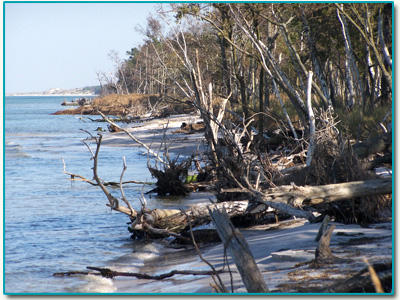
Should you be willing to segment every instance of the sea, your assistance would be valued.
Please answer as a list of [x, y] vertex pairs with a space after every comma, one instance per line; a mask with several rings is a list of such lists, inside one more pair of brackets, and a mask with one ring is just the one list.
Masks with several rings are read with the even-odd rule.
[[[128, 229], [129, 218], [124, 214], [110, 210], [106, 205], [107, 200], [100, 188], [81, 181], [72, 181], [65, 171], [81, 175], [89, 179], [93, 178], [91, 154], [83, 142], [84, 140], [94, 152], [95, 146], [89, 134], [98, 135], [97, 127], [107, 128], [105, 123], [94, 122], [84, 116], [75, 115], [51, 115], [62, 108], [61, 101], [70, 101], [76, 97], [40, 96], [5, 96], [4, 109], [4, 191], [3, 204], [4, 290], [5, 294], [81, 294], [120, 293], [113, 280], [88, 275], [84, 276], [54, 277], [54, 273], [73, 271], [87, 271], [86, 266], [104, 267], [123, 272], [139, 272], [141, 267], [148, 261], [161, 256], [170, 251], [166, 242], [155, 241], [145, 242], [131, 239]], [[102, 145], [98, 160], [98, 174], [103, 180], [119, 182], [123, 166], [122, 156], [126, 158], [127, 169], [123, 179], [147, 182], [155, 182], [148, 170], [145, 149], [137, 147], [115, 147]], [[147, 198], [148, 208], [185, 208], [185, 199], [162, 198], [152, 195]], [[150, 185], [130, 184], [124, 187], [126, 197], [134, 208], [139, 209], [142, 190], [145, 192], [155, 187]], [[109, 188], [114, 196], [120, 197], [119, 187]], [[129, 293], [135, 293], [134, 287], [123, 290]]]

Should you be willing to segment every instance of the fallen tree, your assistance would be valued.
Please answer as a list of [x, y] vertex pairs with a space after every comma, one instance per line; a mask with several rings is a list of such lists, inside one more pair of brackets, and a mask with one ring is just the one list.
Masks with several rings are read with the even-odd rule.
[[[110, 193], [104, 183], [100, 178], [97, 172], [98, 156], [103, 136], [94, 137], [97, 146], [95, 152], [90, 150], [93, 156], [93, 176], [97, 186], [101, 188], [109, 201], [108, 205], [111, 209], [128, 215], [132, 222], [130, 227], [132, 232], [141, 232], [150, 237], [172, 236], [186, 243], [190, 243], [190, 239], [179, 234], [189, 229], [189, 221], [193, 227], [211, 222], [210, 209], [224, 209], [230, 218], [242, 215], [276, 211], [297, 217], [306, 218], [311, 222], [317, 221], [314, 215], [307, 207], [316, 206], [320, 207], [337, 201], [388, 194], [392, 193], [392, 182], [391, 178], [368, 180], [316, 186], [299, 186], [293, 185], [276, 187], [263, 190], [255, 190], [249, 182], [247, 187], [221, 189], [220, 193], [239, 193], [247, 195], [247, 200], [235, 201], [229, 201], [211, 204], [198, 205], [184, 211], [169, 209], [147, 209], [145, 199], [141, 199], [142, 207], [140, 211], [133, 209], [125, 197], [123, 189], [123, 175], [126, 169], [125, 161], [119, 184], [123, 202], [127, 205], [122, 205], [118, 199]], [[73, 174], [66, 171], [64, 167], [64, 174]], [[74, 173], [74, 177], [82, 177]]]
[[355, 198], [377, 195], [388, 194], [392, 193], [392, 178], [385, 178], [383, 179], [377, 179], [334, 184], [318, 186], [282, 186], [270, 189], [264, 192], [262, 197], [263, 201], [279, 202], [287, 204], [291, 204], [295, 207], [300, 207], [303, 205], [310, 205], [323, 204], [335, 201], [345, 200]]
[[[245, 200], [239, 201], [232, 201], [203, 205], [199, 205], [182, 212], [178, 210], [166, 210], [156, 209], [144, 213], [142, 222], [144, 222], [153, 228], [168, 229], [173, 232], [181, 232], [188, 229], [188, 215], [193, 226], [197, 226], [212, 221], [208, 209], [225, 209], [230, 218], [241, 215], [259, 213], [265, 211], [272, 211], [276, 210], [288, 214], [309, 219], [311, 221], [315, 221], [314, 214], [310, 211], [299, 209], [305, 206], [309, 206], [325, 204], [336, 201], [346, 200], [359, 197], [386, 194], [392, 193], [392, 186], [391, 179], [386, 178], [380, 179], [320, 186], [308, 186], [304, 187], [292, 186], [283, 186], [270, 189], [263, 193], [258, 193], [258, 201], [252, 201]], [[131, 227], [133, 230], [144, 230], [142, 223], [134, 222]], [[224, 190], [224, 192], [238, 192], [237, 188], [230, 190]], [[250, 197], [252, 192], [248, 191]]]

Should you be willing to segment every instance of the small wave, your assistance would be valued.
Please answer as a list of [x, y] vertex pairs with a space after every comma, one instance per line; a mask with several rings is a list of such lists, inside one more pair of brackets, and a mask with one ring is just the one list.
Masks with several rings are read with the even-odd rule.
[[112, 293], [116, 291], [117, 289], [114, 285], [112, 279], [102, 277], [94, 275], [87, 275], [83, 278], [88, 281], [85, 284], [78, 288], [76, 292], [81, 293]]
[[144, 245], [141, 249], [137, 249], [137, 252], [133, 252], [132, 256], [142, 260], [144, 261], [153, 259], [159, 256], [159, 251], [164, 248], [163, 246], [157, 243], [149, 243], [151, 244]]
[[5, 154], [6, 158], [11, 159], [24, 158], [31, 157], [27, 153], [23, 151], [24, 147], [20, 145], [13, 142], [6, 142], [5, 149]]
[[146, 262], [157, 258], [160, 256], [160, 252], [165, 247], [157, 243], [149, 243], [151, 244], [143, 245], [139, 244], [134, 246], [134, 252], [124, 255], [116, 259], [112, 260], [108, 266], [105, 267], [122, 272], [139, 272], [140, 268], [144, 266]]

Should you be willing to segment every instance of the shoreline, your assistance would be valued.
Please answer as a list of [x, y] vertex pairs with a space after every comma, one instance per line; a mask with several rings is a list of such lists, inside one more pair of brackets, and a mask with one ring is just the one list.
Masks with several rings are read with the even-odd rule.
[[[362, 257], [367, 258], [370, 264], [381, 263], [392, 260], [392, 223], [372, 224], [368, 229], [356, 224], [331, 223], [336, 226], [331, 242], [332, 254], [341, 259], [334, 262], [315, 268], [311, 268], [307, 265], [313, 260], [318, 243], [314, 241], [320, 226], [319, 222], [311, 224], [305, 219], [293, 219], [276, 224], [262, 225], [240, 230], [249, 245], [251, 251], [271, 293], [292, 295], [315, 293], [320, 289], [328, 287], [338, 282], [349, 278], [365, 267]], [[160, 281], [154, 280], [133, 279], [128, 277], [116, 277], [113, 282], [116, 294], [121, 293], [137, 294], [144, 293], [196, 294], [213, 293], [211, 286], [214, 282], [211, 276], [176, 275]], [[171, 250], [167, 248], [164, 254], [154, 259], [146, 260], [138, 273], [155, 274], [167, 273], [173, 270], [211, 270], [195, 253], [192, 258], [181, 261], [181, 251], [193, 251], [193, 249], [184, 250], [180, 249]], [[218, 270], [222, 268], [224, 264], [223, 256], [224, 246], [220, 243], [216, 245], [205, 245], [201, 250], [202, 256]], [[240, 277], [232, 258], [228, 252], [229, 267], [232, 271], [234, 292], [248, 294]], [[229, 273], [222, 273], [220, 277], [231, 293], [230, 277]], [[364, 244], [358, 244], [354, 241], [360, 236], [369, 241]], [[297, 289], [304, 290], [298, 293]], [[349, 244], [346, 248], [343, 244]]]
[[[323, 265], [315, 269], [309, 264], [315, 257], [315, 250], [318, 244], [314, 239], [322, 223], [310, 223], [305, 219], [297, 219], [293, 218], [276, 224], [261, 225], [240, 229], [247, 242], [270, 291], [290, 294], [315, 292], [322, 288], [326, 288], [336, 283], [349, 278], [354, 275], [366, 266], [362, 259], [367, 258], [370, 264], [387, 262], [391, 260], [392, 254], [392, 223], [374, 223], [364, 227], [357, 224], [344, 224], [331, 221], [336, 227], [332, 236], [331, 245], [332, 254], [340, 259], [335, 263]], [[203, 132], [190, 134], [178, 132], [183, 121], [196, 123], [201, 120], [199, 116], [189, 115], [173, 115], [167, 118], [153, 119], [125, 126], [131, 134], [153, 150], [161, 152], [165, 152], [163, 140], [164, 136], [170, 143], [169, 152], [176, 155], [189, 156], [198, 149], [203, 153], [208, 149]], [[115, 278], [112, 282], [114, 293], [127, 293], [132, 294], [141, 293], [198, 294], [214, 292], [210, 284], [214, 284], [211, 276], [176, 275], [160, 281], [135, 279], [124, 277]], [[167, 248], [155, 259], [146, 260], [138, 273], [155, 274], [165, 273], [175, 270], [209, 270], [208, 266], [195, 254], [189, 258], [182, 260], [181, 251], [193, 251], [192, 247], [185, 250]], [[222, 268], [224, 247], [221, 242], [217, 244], [206, 244], [200, 247], [203, 257], [217, 269]], [[131, 139], [125, 132], [104, 134], [103, 141], [104, 145], [111, 147], [115, 146], [142, 147]], [[248, 293], [238, 273], [233, 273], [233, 282], [235, 293]], [[225, 273], [220, 275], [224, 283], [230, 292], [230, 275]], [[228, 253], [230, 270], [238, 269]]]
[[86, 97], [96, 97], [99, 95], [93, 94], [5, 94], [6, 97], [48, 97], [52, 96], [57, 97]]
[[[197, 150], [203, 154], [207, 151], [208, 146], [203, 132], [186, 133], [180, 130], [183, 122], [188, 123], [195, 123], [203, 121], [199, 116], [184, 114], [179, 115], [172, 115], [166, 118], [156, 118], [138, 123], [127, 124], [124, 128], [128, 130], [134, 137], [145, 144], [153, 150], [164, 153], [166, 150], [166, 143], [169, 152], [182, 157], [186, 157], [196, 153]], [[111, 147], [115, 146], [124, 147], [142, 147], [145, 152], [148, 152], [144, 147], [133, 140], [124, 132], [117, 132], [115, 133], [107, 132], [103, 137], [102, 145]]]

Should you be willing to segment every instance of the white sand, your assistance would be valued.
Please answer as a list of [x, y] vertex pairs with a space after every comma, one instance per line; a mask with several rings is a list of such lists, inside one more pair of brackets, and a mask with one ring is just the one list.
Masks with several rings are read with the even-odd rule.
[[[270, 291], [274, 293], [287, 293], [294, 292], [295, 286], [300, 282], [302, 287], [326, 287], [338, 280], [347, 278], [365, 267], [363, 258], [367, 258], [371, 264], [390, 261], [392, 257], [392, 223], [373, 224], [367, 229], [354, 224], [346, 225], [339, 223], [333, 223], [336, 227], [333, 233], [331, 243], [332, 254], [340, 258], [351, 260], [330, 265], [326, 268], [310, 269], [307, 265], [294, 268], [297, 263], [310, 262], [314, 257], [317, 244], [314, 240], [319, 228], [320, 224], [311, 224], [302, 218], [297, 220], [285, 222], [290, 226], [279, 229], [273, 229], [274, 225], [255, 228], [241, 231], [246, 239], [259, 268], [263, 275]], [[178, 275], [161, 281], [149, 280], [141, 280], [120, 277], [113, 280], [118, 293], [211, 293], [212, 289], [210, 285], [214, 283], [211, 276]], [[165, 254], [165, 257], [147, 261], [141, 271], [142, 273], [155, 274], [166, 273], [174, 269], [181, 270], [209, 270], [208, 266], [193, 252], [190, 258], [182, 259], [182, 252], [187, 250], [175, 250]], [[223, 244], [203, 249], [203, 257], [219, 270], [223, 264]], [[233, 273], [234, 293], [247, 293], [238, 273]], [[229, 274], [220, 274], [221, 278], [229, 290], [231, 289]], [[373, 242], [348, 244], [349, 240], [362, 239], [374, 240]], [[237, 270], [230, 256], [229, 257], [230, 267], [233, 271]], [[283, 283], [290, 284], [287, 291], [278, 286]]]
[[[207, 149], [207, 145], [203, 132], [190, 134], [184, 133], [174, 133], [174, 131], [179, 130], [183, 122], [190, 123], [196, 123], [202, 120], [199, 116], [187, 115], [175, 115], [168, 118], [154, 119], [140, 123], [128, 124], [126, 127], [133, 136], [148, 146], [153, 150], [163, 153], [166, 151], [166, 144], [170, 153], [183, 156], [190, 156], [198, 150], [203, 154]], [[108, 133], [103, 136], [103, 145], [112, 146], [129, 146], [142, 147], [144, 152], [148, 153], [145, 148], [133, 140], [124, 132], [118, 133]]]

